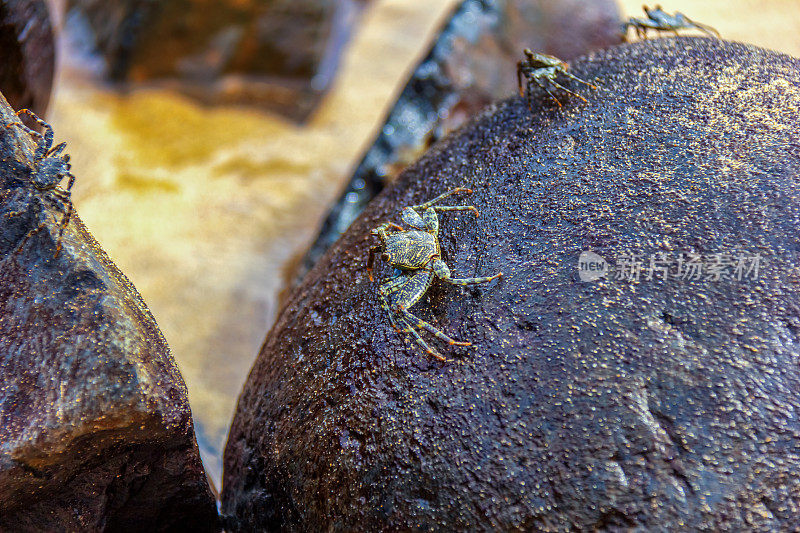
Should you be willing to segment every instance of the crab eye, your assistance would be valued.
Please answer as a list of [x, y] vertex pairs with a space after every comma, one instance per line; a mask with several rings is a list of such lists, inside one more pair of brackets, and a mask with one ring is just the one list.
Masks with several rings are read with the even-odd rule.
[[382, 260], [387, 261], [389, 260], [389, 254], [384, 252], [381, 256]]

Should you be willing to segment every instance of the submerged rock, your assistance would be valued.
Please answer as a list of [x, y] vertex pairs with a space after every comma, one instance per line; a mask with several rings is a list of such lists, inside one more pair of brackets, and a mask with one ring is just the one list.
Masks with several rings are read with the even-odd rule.
[[526, 47], [567, 60], [620, 42], [619, 13], [615, 0], [462, 0], [440, 31], [428, 54], [417, 66], [374, 140], [351, 177], [347, 187], [323, 223], [318, 237], [304, 258], [295, 279], [297, 284], [330, 246], [334, 243], [374, 197], [408, 165], [438, 139], [455, 129], [491, 102], [507, 97], [517, 91], [516, 65]]
[[304, 119], [311, 113], [334, 80], [340, 59], [366, 0], [271, 0], [210, 2], [195, 0], [70, 0], [66, 28], [75, 49], [94, 49], [103, 60], [107, 77], [116, 82], [165, 84], [208, 103], [242, 103], [263, 106], [298, 120]]
[[[597, 91], [569, 83], [589, 104], [559, 92], [563, 108], [542, 92], [535, 92], [533, 112], [520, 97], [498, 104], [428, 152], [370, 205], [293, 293], [268, 336], [242, 393], [226, 449], [222, 508], [232, 529], [339, 530], [793, 530], [800, 527], [800, 379], [800, 296], [797, 224], [800, 219], [800, 60], [745, 45], [702, 38], [671, 38], [620, 46], [573, 63], [575, 74], [598, 85]], [[398, 222], [400, 210], [460, 185], [476, 193], [463, 201], [481, 210], [479, 219], [465, 213], [441, 213], [442, 256], [456, 276], [481, 276], [503, 271], [502, 280], [465, 290], [437, 281], [412, 312], [459, 339], [474, 341], [476, 349], [446, 347], [422, 331], [453, 362], [436, 362], [392, 329], [364, 269], [373, 227], [386, 220]], [[380, 281], [391, 273], [385, 265], [375, 273]]]
[[[7, 103], [0, 97], [0, 364], [0, 531], [190, 530], [219, 531], [215, 504], [199, 457], [184, 383], [155, 320], [132, 285], [108, 258], [74, 213], [57, 252], [58, 224], [65, 211], [48, 195], [32, 188], [34, 140], [22, 129], [4, 127], [15, 119]], [[23, 243], [24, 237], [42, 221], [46, 226]]]
[[[46, 2], [27, 0], [4, 0], [0, 5], [0, 46], [3, 56], [0, 66], [0, 90], [14, 109], [28, 108], [43, 117], [50, 99], [55, 65], [55, 49], [54, 38]], [[36, 127], [35, 123], [22, 118], [31, 127]]]

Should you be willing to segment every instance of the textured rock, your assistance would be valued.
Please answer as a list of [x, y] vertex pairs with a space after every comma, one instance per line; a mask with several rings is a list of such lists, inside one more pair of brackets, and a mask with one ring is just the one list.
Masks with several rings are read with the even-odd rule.
[[[0, 5], [0, 48], [3, 54], [3, 59], [0, 63], [0, 90], [14, 109], [29, 108], [43, 117], [49, 103], [53, 80], [55, 61], [55, 45], [46, 3], [40, 1], [22, 0], [4, 0]], [[34, 127], [35, 123], [27, 122], [29, 126]]]
[[[798, 243], [800, 152], [800, 60], [748, 46], [700, 38], [679, 38], [624, 45], [574, 63], [575, 74], [598, 84], [598, 91], [575, 86], [590, 102], [566, 98], [561, 110], [544, 94], [536, 94], [533, 114], [518, 97], [498, 105], [436, 147], [371, 204], [291, 296], [266, 341], [243, 391], [226, 450], [222, 509], [233, 529], [340, 530], [617, 530], [794, 530], [800, 526], [800, 423], [795, 415], [800, 407]], [[443, 349], [455, 361], [440, 364], [392, 331], [364, 272], [370, 228], [408, 206], [456, 186], [471, 186], [481, 218], [442, 214], [442, 254], [455, 274], [466, 276], [505, 272], [501, 282], [464, 290], [437, 282], [414, 311], [457, 338], [475, 341], [477, 349]], [[667, 280], [641, 272], [638, 281], [613, 276], [587, 283], [579, 280], [578, 257], [587, 249], [622, 266], [625, 253], [668, 254], [675, 263]], [[716, 253], [762, 257], [760, 272], [718, 281], [677, 276], [678, 256], [699, 253], [710, 266]]]
[[365, 0], [268, 0], [209, 2], [201, 0], [102, 0], [71, 0], [66, 29], [81, 47], [94, 48], [105, 61], [107, 74], [114, 81], [169, 83], [173, 87], [210, 103], [250, 103], [265, 106], [294, 118], [303, 119], [312, 111], [333, 80], [339, 61]]
[[463, 0], [440, 31], [429, 52], [415, 69], [372, 144], [363, 157], [344, 191], [322, 225], [319, 235], [304, 259], [296, 278], [297, 283], [355, 219], [370, 201], [410, 163], [439, 138], [452, 131], [491, 102], [504, 98], [517, 91], [516, 65], [525, 47], [567, 60], [620, 42], [620, 16], [614, 0]]
[[[199, 458], [185, 386], [154, 319], [130, 282], [112, 263], [75, 215], [64, 236], [61, 253], [56, 256], [57, 221], [62, 215], [39, 194], [28, 196], [24, 192], [31, 187], [32, 139], [19, 128], [4, 128], [14, 117], [8, 104], [0, 98], [0, 222], [0, 452], [0, 531], [194, 530], [211, 531], [219, 530], [215, 504]], [[15, 254], [23, 237], [42, 218], [48, 223]]]

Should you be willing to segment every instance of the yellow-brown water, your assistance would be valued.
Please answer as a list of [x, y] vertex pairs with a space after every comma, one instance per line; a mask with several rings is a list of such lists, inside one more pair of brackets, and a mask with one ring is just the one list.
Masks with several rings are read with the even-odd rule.
[[[283, 287], [286, 265], [309, 245], [329, 205], [335, 200], [392, 101], [446, 13], [457, 3], [452, 0], [376, 0], [370, 5], [348, 49], [334, 87], [310, 122], [301, 128], [277, 116], [245, 108], [203, 106], [171, 92], [143, 89], [123, 96], [68, 75], [60, 76], [49, 116], [59, 140], [67, 140], [77, 177], [73, 197], [78, 212], [99, 242], [140, 291], [164, 333], [186, 381], [205, 463], [217, 486], [221, 471], [220, 455], [241, 386], [277, 311], [277, 294]], [[680, 10], [699, 21], [715, 26], [726, 38], [755, 44], [800, 56], [800, 7], [795, 0], [681, 0], [663, 5], [666, 11]], [[624, 16], [641, 16], [641, 0], [620, 1]]]

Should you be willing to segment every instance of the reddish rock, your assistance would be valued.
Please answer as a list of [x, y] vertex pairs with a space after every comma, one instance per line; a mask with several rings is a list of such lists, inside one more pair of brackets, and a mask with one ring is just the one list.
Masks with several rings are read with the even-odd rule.
[[314, 108], [333, 80], [341, 57], [365, 0], [260, 0], [209, 2], [202, 0], [120, 0], [114, 1], [70, 0], [66, 31], [85, 47], [94, 48], [105, 61], [108, 77], [114, 81], [140, 83], [164, 83], [209, 103], [245, 103], [265, 106], [299, 120], [304, 119]]
[[[50, 197], [32, 188], [34, 139], [19, 128], [4, 128], [16, 118], [7, 103], [0, 97], [0, 330], [0, 531], [159, 531], [168, 530], [219, 531], [216, 507], [197, 450], [186, 387], [157, 324], [133, 286], [107, 256], [74, 214], [56, 255], [57, 224], [64, 212]], [[24, 236], [41, 221], [46, 225], [20, 248]]]
[[[54, 39], [46, 3], [41, 1], [21, 0], [4, 0], [0, 5], [0, 48], [4, 57], [0, 63], [0, 90], [14, 109], [29, 108], [43, 117], [49, 103], [53, 81], [55, 62], [55, 52]], [[26, 121], [29, 126], [34, 127], [34, 122]]]
[[[661, 531], [792, 531], [800, 528], [800, 300], [798, 269], [800, 194], [800, 60], [745, 45], [704, 38], [666, 38], [616, 47], [573, 62], [574, 74], [597, 84], [597, 90], [566, 82], [589, 102], [562, 94], [563, 109], [541, 90], [533, 93], [534, 111], [519, 97], [498, 104], [427, 152], [367, 208], [292, 294], [268, 336], [241, 396], [225, 452], [223, 509], [232, 530]], [[437, 281], [412, 312], [460, 340], [474, 341], [475, 349], [448, 347], [423, 332], [451, 361], [442, 364], [393, 330], [378, 300], [378, 283], [392, 274], [384, 264], [371, 284], [365, 272], [371, 229], [385, 220], [398, 221], [400, 210], [461, 185], [475, 190], [468, 199], [482, 214], [441, 213], [442, 257], [458, 276], [505, 275], [491, 284], [463, 289]], [[611, 262], [615, 270], [594, 281], [580, 281], [578, 263], [583, 251]]]

